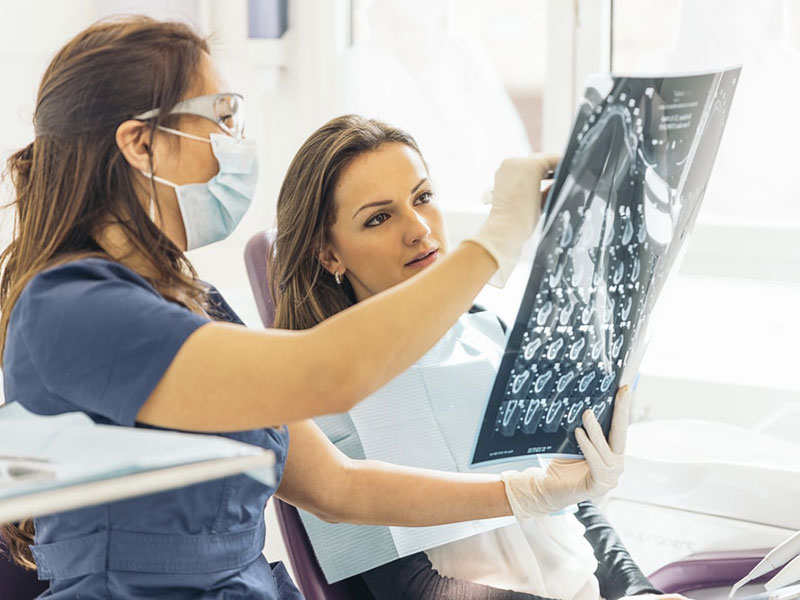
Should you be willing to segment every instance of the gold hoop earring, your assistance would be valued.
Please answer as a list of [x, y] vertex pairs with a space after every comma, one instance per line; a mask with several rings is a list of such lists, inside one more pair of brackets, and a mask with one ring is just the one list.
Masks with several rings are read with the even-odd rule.
[[342, 284], [342, 280], [338, 270], [334, 273], [335, 282], [336, 280], [337, 285], [341, 285]]

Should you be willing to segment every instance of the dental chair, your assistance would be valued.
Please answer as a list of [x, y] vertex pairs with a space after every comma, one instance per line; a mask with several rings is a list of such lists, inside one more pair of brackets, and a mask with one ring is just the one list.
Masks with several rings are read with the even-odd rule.
[[267, 260], [271, 253], [277, 233], [275, 228], [263, 231], [259, 231], [250, 238], [245, 247], [244, 258], [246, 269], [256, 305], [264, 327], [272, 328], [275, 316], [275, 304], [268, 283]]
[[[746, 575], [768, 552], [764, 550], [742, 550], [702, 553], [691, 555], [663, 566], [649, 576], [653, 585], [667, 593], [682, 593], [728, 587]], [[355, 577], [332, 584], [327, 583], [318, 564], [309, 540], [296, 509], [274, 497], [279, 526], [301, 590], [309, 600], [327, 600], [366, 599], [373, 598], [359, 577]], [[272, 327], [275, 315], [275, 305], [268, 285], [267, 258], [273, 250], [276, 232], [272, 229], [255, 233], [247, 243], [244, 254], [246, 268], [261, 320], [265, 327]], [[767, 575], [757, 581], [766, 580]]]
[[[698, 553], [668, 564], [648, 576], [655, 588], [661, 589], [664, 593], [685, 594], [699, 590], [708, 590], [713, 588], [728, 588], [748, 574], [764, 557], [770, 549], [758, 549], [754, 550], [744, 550]], [[754, 580], [754, 584], [766, 581], [774, 573], [770, 573]], [[723, 595], [727, 596], [727, 589]]]
[[[307, 600], [369, 600], [373, 597], [359, 576], [354, 577], [331, 584], [327, 583], [315, 556], [311, 545], [296, 508], [274, 497], [272, 501], [276, 511], [279, 527], [300, 589]], [[251, 237], [245, 247], [244, 259], [248, 276], [262, 323], [268, 328], [272, 327], [275, 315], [275, 305], [269, 287], [267, 272], [267, 259], [273, 250], [276, 234], [275, 228], [264, 231], [260, 231]]]

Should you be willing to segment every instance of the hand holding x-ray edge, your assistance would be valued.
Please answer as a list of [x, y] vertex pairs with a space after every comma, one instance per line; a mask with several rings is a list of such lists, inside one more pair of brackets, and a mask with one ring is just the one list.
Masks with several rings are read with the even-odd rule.
[[583, 415], [583, 428], [577, 428], [574, 434], [585, 459], [557, 459], [550, 462], [546, 469], [539, 467], [532, 467], [522, 471], [506, 471], [501, 474], [510, 506], [515, 517], [522, 520], [545, 516], [579, 501], [600, 497], [615, 487], [624, 467], [624, 451], [630, 411], [630, 392], [628, 386], [622, 386], [616, 395], [614, 412], [608, 442], [592, 410], [586, 410]]
[[498, 271], [489, 283], [501, 288], [508, 279], [516, 264], [524, 244], [531, 236], [541, 214], [542, 181], [553, 174], [560, 156], [552, 154], [538, 154], [530, 157], [509, 159], [505, 160], [496, 172], [494, 186], [490, 196], [492, 207], [488, 218], [477, 232], [466, 240], [480, 244], [494, 259], [498, 265]]

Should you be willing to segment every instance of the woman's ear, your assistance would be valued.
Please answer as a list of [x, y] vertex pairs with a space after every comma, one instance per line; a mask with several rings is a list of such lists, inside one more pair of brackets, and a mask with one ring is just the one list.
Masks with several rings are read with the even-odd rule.
[[340, 276], [345, 274], [346, 266], [339, 257], [335, 250], [330, 244], [327, 244], [318, 254], [318, 259], [323, 268], [332, 274], [339, 273]]
[[131, 119], [126, 121], [119, 125], [116, 131], [116, 143], [125, 159], [134, 169], [148, 173], [150, 172], [150, 160], [151, 154], [149, 130], [146, 123], [141, 121]]

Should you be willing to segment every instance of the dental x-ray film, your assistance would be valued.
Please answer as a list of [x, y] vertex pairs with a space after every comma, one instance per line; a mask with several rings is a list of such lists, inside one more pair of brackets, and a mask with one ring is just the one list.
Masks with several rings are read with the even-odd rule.
[[644, 351], [648, 321], [668, 273], [672, 271], [696, 218], [712, 169], [740, 71], [736, 68], [719, 72], [687, 76], [646, 78], [593, 76], [580, 103], [571, 135], [541, 219], [539, 240], [524, 296], [476, 437], [471, 464], [512, 460], [532, 455], [581, 457], [574, 433], [586, 409], [592, 409], [608, 436], [615, 394], [621, 385], [633, 382]]

